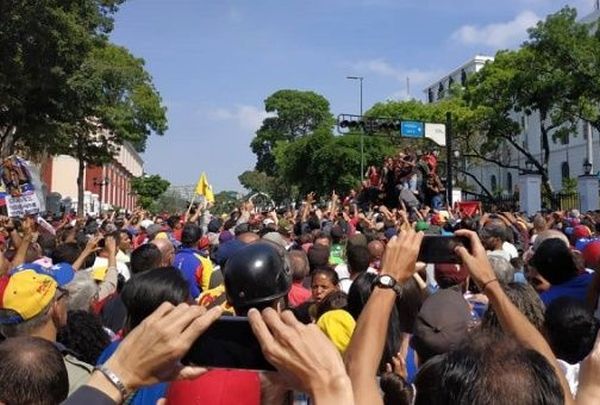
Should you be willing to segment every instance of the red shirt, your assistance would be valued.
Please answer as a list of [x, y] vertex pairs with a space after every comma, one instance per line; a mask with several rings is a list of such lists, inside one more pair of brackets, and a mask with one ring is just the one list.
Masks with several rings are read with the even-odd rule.
[[311, 296], [311, 292], [307, 289], [303, 287], [301, 282], [293, 282], [292, 286], [288, 294], [288, 298], [289, 302], [292, 307], [296, 307], [300, 305], [309, 300]]
[[372, 171], [371, 173], [370, 171], [369, 177], [370, 185], [373, 187], [378, 187], [380, 183], [380, 177], [378, 172], [376, 171]]
[[183, 228], [179, 228], [181, 229], [176, 229], [172, 231], [172, 234], [175, 239], [180, 242], [181, 242], [181, 239]]
[[167, 398], [167, 404], [198, 404], [225, 405], [229, 404], [244, 405], [258, 405], [262, 402], [260, 393], [261, 385], [258, 372], [243, 370], [234, 370], [212, 369], [202, 375], [194, 380], [184, 380], [172, 382], [168, 391]]

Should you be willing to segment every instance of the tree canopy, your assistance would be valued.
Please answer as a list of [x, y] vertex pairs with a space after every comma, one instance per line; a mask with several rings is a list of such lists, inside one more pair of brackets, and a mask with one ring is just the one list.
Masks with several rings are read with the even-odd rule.
[[[322, 128], [293, 142], [279, 143], [275, 149], [276, 163], [279, 170], [279, 174], [285, 181], [295, 185], [299, 188], [300, 193], [304, 194], [313, 191], [326, 196], [333, 189], [344, 194], [351, 189], [359, 186], [361, 178], [358, 174], [360, 170], [360, 136], [356, 134], [351, 134], [340, 136], [334, 136], [333, 132], [329, 129]], [[380, 165], [386, 156], [393, 154], [394, 149], [390, 141], [385, 138], [364, 136], [364, 149], [365, 161], [367, 165]]]
[[66, 102], [70, 97], [69, 79], [77, 72], [94, 47], [105, 40], [113, 25], [113, 15], [124, 0], [43, 0], [34, 2], [25, 0], [7, 0], [0, 2], [0, 98], [0, 145], [3, 155], [13, 153], [16, 146], [35, 152], [44, 151], [54, 135], [64, 130], [64, 124], [69, 123], [70, 103]]
[[281, 141], [291, 141], [307, 135], [322, 127], [329, 128], [333, 125], [334, 121], [329, 108], [329, 102], [322, 96], [312, 91], [288, 90], [278, 90], [265, 100], [265, 110], [275, 116], [265, 118], [251, 143], [252, 152], [257, 156], [256, 170], [272, 176], [276, 171], [275, 161], [273, 151], [277, 143]]
[[[598, 77], [600, 70], [600, 36], [589, 31], [591, 27], [578, 23], [575, 8], [565, 7], [528, 30], [529, 38], [519, 50], [498, 52], [493, 62], [487, 64], [468, 81], [465, 98], [473, 109], [477, 109], [479, 114], [479, 129], [484, 136], [479, 157], [504, 167], [518, 169], [517, 165], [511, 164], [491, 155], [498, 152], [501, 146], [507, 144], [532, 163], [541, 175], [546, 192], [552, 192], [548, 172], [550, 153], [550, 143], [576, 135], [579, 119], [589, 120], [596, 128], [600, 124], [597, 105], [600, 101], [600, 81]], [[540, 155], [519, 141], [518, 135], [524, 130], [519, 123], [519, 113], [527, 116], [535, 114], [539, 116]]]
[[113, 25], [113, 15], [125, 0], [44, 0], [37, 2], [9, 0], [0, 3], [0, 107], [0, 145], [5, 156], [19, 150], [34, 154], [45, 153], [70, 155], [79, 160], [78, 183], [78, 213], [83, 212], [83, 175], [86, 164], [99, 165], [111, 160], [125, 142], [129, 142], [139, 151], [144, 151], [148, 135], [153, 133], [161, 135], [167, 129], [166, 110], [142, 59], [136, 58], [125, 48], [111, 44], [108, 37]]
[[139, 177], [133, 178], [131, 182], [131, 187], [138, 197], [138, 204], [145, 209], [150, 209], [161, 196], [166, 192], [170, 185], [170, 182], [162, 178], [158, 175], [147, 175]]

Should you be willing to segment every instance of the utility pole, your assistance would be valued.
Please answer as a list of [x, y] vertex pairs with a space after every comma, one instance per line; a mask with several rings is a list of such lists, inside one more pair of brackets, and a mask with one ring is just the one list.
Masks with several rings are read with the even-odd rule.
[[[594, 172], [593, 171], [593, 163], [594, 165], [593, 156], [593, 129], [592, 125], [588, 120], [587, 125], [587, 134], [588, 132], [586, 148], [587, 160], [587, 161], [590, 165], [590, 173]], [[600, 0], [597, 0], [597, 3], [600, 2]]]
[[453, 197], [452, 192], [453, 188], [452, 181], [453, 173], [452, 168], [453, 154], [452, 121], [452, 117], [451, 112], [446, 112], [446, 142], [447, 162], [446, 179], [447, 201], [450, 208], [452, 210], [453, 201]]
[[[364, 77], [360, 76], [347, 76], [346, 78], [350, 80], [359, 80], [359, 106], [361, 120], [363, 115], [363, 81]], [[360, 138], [360, 152], [361, 158], [360, 173], [361, 183], [364, 176], [364, 131], [361, 131]]]

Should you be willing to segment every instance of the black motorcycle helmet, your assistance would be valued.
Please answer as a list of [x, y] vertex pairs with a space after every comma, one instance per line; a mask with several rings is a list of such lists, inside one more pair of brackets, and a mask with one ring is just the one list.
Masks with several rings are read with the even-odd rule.
[[252, 307], [260, 309], [267, 307], [276, 300], [287, 295], [292, 285], [292, 275], [284, 250], [269, 242], [257, 242], [246, 246], [241, 249], [227, 261], [223, 271], [225, 288], [228, 301], [234, 308], [238, 314]]

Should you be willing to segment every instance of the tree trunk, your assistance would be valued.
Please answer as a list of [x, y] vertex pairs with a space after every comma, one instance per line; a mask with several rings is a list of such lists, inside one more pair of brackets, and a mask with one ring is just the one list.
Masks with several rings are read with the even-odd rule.
[[14, 154], [14, 142], [16, 130], [16, 126], [9, 125], [4, 129], [0, 131], [0, 149], [1, 147], [0, 156], [1, 158], [5, 158]]
[[481, 189], [489, 198], [493, 198], [493, 195], [477, 177], [471, 173], [467, 171], [457, 167], [454, 167], [454, 170], [463, 174], [469, 177], [473, 180], [479, 185]]
[[540, 128], [542, 139], [542, 154], [543, 152], [542, 167], [540, 173], [542, 177], [544, 192], [551, 196], [553, 191], [548, 174], [549, 158], [550, 152], [549, 141], [549, 137], [548, 130], [545, 124], [547, 113], [543, 109], [540, 113]]
[[[541, 162], [526, 149], [521, 145], [514, 140], [512, 136], [503, 136], [511, 145], [527, 159], [530, 160], [537, 171], [542, 177], [542, 184], [544, 189], [544, 193], [551, 195], [553, 191], [550, 182], [548, 174], [547, 165], [545, 165], [543, 161]], [[544, 131], [548, 132], [544, 125]]]
[[77, 215], [82, 218], [84, 214], [84, 176], [85, 164], [81, 151], [79, 147], [78, 160], [78, 173], [77, 182], [78, 194], [77, 211]]

